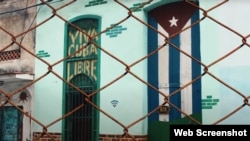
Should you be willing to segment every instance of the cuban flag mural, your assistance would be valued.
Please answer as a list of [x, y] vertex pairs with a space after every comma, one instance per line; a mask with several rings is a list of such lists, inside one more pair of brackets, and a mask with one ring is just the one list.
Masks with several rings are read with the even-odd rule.
[[[199, 24], [192, 24], [199, 20], [199, 11], [196, 7], [191, 5], [184, 1], [179, 2], [174, 2], [157, 7], [148, 12], [148, 23], [159, 32], [149, 28], [148, 33], [148, 53], [151, 53], [156, 50], [159, 49], [157, 53], [149, 57], [148, 64], [148, 82], [154, 86], [160, 91], [167, 95], [172, 93], [184, 86], [191, 84], [169, 97], [169, 102], [176, 106], [178, 110], [172, 106], [167, 104], [169, 108], [169, 112], [163, 114], [156, 112], [149, 117], [149, 122], [157, 120], [171, 122], [179, 119], [183, 119], [187, 116], [179, 111], [180, 110], [191, 116], [198, 115], [199, 119], [195, 119], [201, 122], [201, 80], [198, 80], [193, 83], [190, 82], [201, 74], [201, 67], [199, 63], [190, 57], [188, 55], [192, 56], [198, 60], [200, 60], [200, 41]], [[148, 90], [148, 110], [151, 111], [163, 103], [164, 103], [164, 96], [150, 87]], [[179, 49], [188, 54], [186, 55], [178, 50]], [[167, 35], [167, 42], [165, 38], [162, 34]], [[177, 47], [178, 49], [174, 48], [173, 46]], [[194, 4], [198, 6], [198, 3]], [[192, 125], [191, 121], [189, 121]]]

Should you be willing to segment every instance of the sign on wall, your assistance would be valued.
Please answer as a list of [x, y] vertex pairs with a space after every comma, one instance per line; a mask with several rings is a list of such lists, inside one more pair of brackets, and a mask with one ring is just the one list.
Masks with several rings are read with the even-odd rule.
[[98, 42], [98, 37], [94, 38], [91, 37], [93, 37], [97, 34], [98, 26], [98, 21], [97, 19], [89, 18], [84, 18], [86, 19], [81, 19], [74, 22], [72, 23], [76, 26], [70, 26], [68, 27], [67, 50], [67, 56], [72, 56], [67, 61], [66, 67], [67, 71], [67, 80], [71, 80], [72, 78], [78, 74], [82, 74], [83, 73], [89, 76], [94, 80], [97, 81], [97, 74], [98, 52], [97, 47], [92, 43], [94, 42]]

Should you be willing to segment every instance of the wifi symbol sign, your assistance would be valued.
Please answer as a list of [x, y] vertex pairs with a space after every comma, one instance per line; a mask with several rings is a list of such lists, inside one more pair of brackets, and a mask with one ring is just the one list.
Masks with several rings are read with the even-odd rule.
[[120, 102], [117, 100], [112, 100], [111, 103], [113, 106], [113, 107], [117, 107], [115, 106]]

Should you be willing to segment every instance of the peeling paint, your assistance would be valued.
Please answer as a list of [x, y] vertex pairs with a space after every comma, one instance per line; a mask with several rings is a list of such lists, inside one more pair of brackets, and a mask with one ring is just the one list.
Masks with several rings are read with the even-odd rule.
[[20, 61], [16, 60], [14, 61], [12, 62], [14, 63], [7, 63], [1, 64], [0, 69], [0, 74], [16, 73], [32, 73], [33, 71], [33, 66], [29, 62], [28, 60], [24, 60]]

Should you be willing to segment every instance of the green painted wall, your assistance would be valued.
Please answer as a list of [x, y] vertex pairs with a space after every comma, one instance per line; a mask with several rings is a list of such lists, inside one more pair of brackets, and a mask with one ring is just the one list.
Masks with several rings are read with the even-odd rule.
[[[147, 112], [147, 87], [128, 73], [114, 85], [109, 86], [100, 92], [100, 107], [106, 112], [126, 126], [148, 113]], [[128, 20], [120, 24], [113, 29], [106, 33], [101, 35], [101, 47], [128, 65], [134, 63], [134, 61], [143, 57], [147, 54], [147, 27], [133, 18], [129, 18]], [[48, 70], [48, 66], [43, 62], [36, 58], [35, 63], [35, 75], [37, 79], [43, 75], [47, 75], [37, 82], [35, 88], [34, 112], [35, 118], [45, 124], [47, 124], [62, 116], [63, 92], [63, 85], [61, 80], [51, 73], [47, 74]], [[58, 13], [68, 20], [72, 19], [79, 16], [90, 15], [95, 15], [101, 17], [101, 30], [105, 30], [128, 16], [128, 11], [113, 1], [107, 1], [103, 0], [96, 3], [98, 1], [77, 1], [65, 8], [61, 9]], [[53, 64], [64, 57], [64, 48], [65, 22], [56, 16], [38, 27], [36, 31], [36, 55], [45, 61]], [[220, 57], [228, 51], [227, 47], [232, 48], [241, 43], [230, 39], [235, 39], [235, 35], [229, 36], [227, 31], [222, 27], [206, 17], [200, 24], [201, 30], [201, 51], [202, 61], [207, 65]], [[221, 106], [222, 103], [226, 104], [234, 101], [235, 94], [226, 98], [225, 93], [234, 93], [223, 86], [217, 81], [210, 76], [204, 75], [202, 81], [202, 97], [204, 105], [206, 100], [211, 98], [218, 102], [211, 108], [203, 108], [202, 119], [203, 123], [210, 124], [227, 114], [222, 112], [226, 111], [229, 112], [237, 106], [237, 102], [234, 108], [229, 106]], [[213, 74], [221, 76], [231, 84], [237, 86], [240, 90], [245, 92], [248, 87], [247, 80], [242, 78], [241, 74], [249, 69], [249, 61], [241, 61], [239, 56], [247, 56], [248, 50], [244, 50], [224, 63], [219, 64], [209, 69]], [[126, 66], [122, 64], [107, 53], [101, 52], [100, 77], [100, 87], [104, 87], [109, 83], [120, 76], [125, 73]], [[242, 23], [237, 26], [227, 13], [234, 3], [232, 2], [219, 10], [215, 10], [209, 13], [209, 14], [246, 34], [244, 28], [250, 22]], [[105, 134], [119, 134], [123, 132], [123, 128], [105, 115], [100, 113], [100, 133]], [[135, 12], [134, 15], [143, 21], [147, 21], [146, 16], [146, 11], [167, 2], [173, 2], [174, 0], [168, 1], [154, 0], [150, 5]], [[132, 67], [130, 71], [136, 74], [141, 78], [147, 81], [147, 62], [143, 61]], [[52, 14], [52, 10], [45, 6], [41, 6], [38, 13], [37, 20], [37, 24], [49, 18]], [[130, 129], [129, 131], [134, 134], [146, 134], [148, 125], [145, 119]], [[200, 1], [200, 6], [207, 10], [219, 2], [217, 1]], [[63, 76], [63, 62], [54, 65], [52, 70], [60, 76]], [[61, 122], [58, 122], [49, 128], [50, 132], [61, 132]], [[129, 8], [134, 9], [140, 1], [134, 2], [126, 1], [125, 3]], [[244, 120], [236, 121], [241, 123], [241, 121], [248, 122], [245, 118], [243, 112], [239, 112], [237, 116]], [[43, 131], [39, 125], [34, 124], [34, 131]], [[52, 4], [53, 6], [58, 7], [66, 2], [64, 1]], [[230, 120], [225, 121], [225, 123], [233, 123], [235, 116]], [[231, 74], [237, 74], [237, 79], [233, 76], [227, 77]], [[116, 101], [116, 106], [113, 106], [112, 101]], [[233, 46], [230, 46], [229, 41], [232, 41]], [[236, 18], [234, 13], [229, 13]], [[240, 5], [244, 8], [244, 3]], [[244, 83], [244, 87], [239, 85]], [[237, 70], [235, 67], [242, 68]], [[203, 17], [202, 11], [200, 16]], [[227, 71], [229, 67], [231, 71]], [[224, 99], [221, 99], [223, 95]]]

